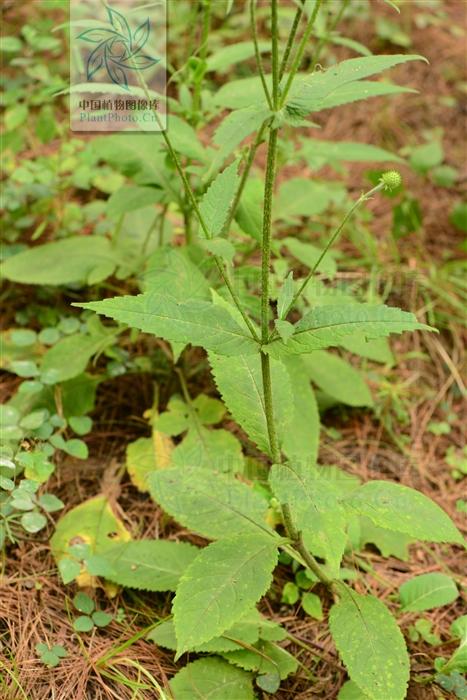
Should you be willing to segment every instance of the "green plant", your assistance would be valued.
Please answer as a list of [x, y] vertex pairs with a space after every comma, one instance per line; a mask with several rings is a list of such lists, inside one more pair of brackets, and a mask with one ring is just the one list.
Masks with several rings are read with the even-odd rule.
[[36, 651], [39, 656], [42, 663], [51, 668], [52, 668], [60, 664], [62, 658], [66, 658], [68, 654], [67, 650], [61, 645], [54, 645], [51, 647], [44, 643], [38, 643], [36, 646]]
[[73, 599], [73, 604], [76, 610], [84, 614], [77, 617], [73, 622], [73, 629], [77, 632], [90, 632], [96, 626], [100, 628], [108, 625], [113, 620], [113, 616], [103, 611], [95, 610], [95, 604], [93, 600], [83, 592], [78, 592]]
[[[256, 32], [256, 2], [250, 2], [252, 33], [259, 76], [223, 86], [214, 99], [221, 108], [236, 105], [216, 130], [211, 164], [198, 149], [188, 122], [175, 121], [174, 134], [163, 132], [168, 161], [178, 174], [184, 189], [180, 193], [171, 174], [161, 200], [176, 201], [184, 216], [187, 253], [170, 254], [138, 296], [122, 296], [76, 305], [168, 341], [176, 355], [188, 344], [206, 349], [215, 381], [228, 410], [270, 464], [268, 479], [237, 479], [231, 470], [196, 458], [191, 451], [178, 448], [181, 460], [144, 473], [144, 485], [157, 503], [180, 523], [213, 542], [198, 550], [174, 542], [152, 541], [110, 543], [100, 530], [91, 538], [95, 569], [89, 570], [90, 552], [78, 552], [69, 543], [71, 533], [76, 534], [73, 511], [62, 520], [52, 543], [59, 563], [75, 561], [70, 573], [100, 575], [115, 583], [154, 590], [175, 590], [171, 647], [178, 658], [187, 651], [215, 652], [225, 659], [201, 659], [186, 666], [172, 682], [172, 690], [182, 696], [191, 683], [225, 683], [227, 676], [238, 698], [252, 698], [250, 677], [225, 661], [256, 672], [258, 686], [273, 693], [290, 669], [288, 662], [277, 661], [255, 617], [253, 638], [240, 626], [269, 587], [280, 551], [299, 564], [310, 578], [326, 587], [335, 599], [328, 617], [332, 637], [353, 681], [367, 698], [397, 700], [404, 697], [410, 669], [404, 639], [388, 608], [375, 597], [358, 593], [343, 580], [341, 565], [352, 518], [364, 517], [378, 528], [420, 540], [461, 543], [462, 537], [443, 510], [419, 492], [391, 482], [374, 481], [344, 489], [316, 467], [319, 425], [315, 394], [304, 380], [306, 364], [324, 350], [353, 340], [365, 343], [408, 330], [432, 330], [409, 313], [382, 305], [355, 302], [320, 304], [307, 297], [317, 272], [325, 269], [326, 254], [355, 211], [378, 192], [400, 185], [398, 172], [385, 173], [370, 191], [355, 200], [322, 249], [307, 249], [308, 275], [296, 280], [285, 266], [271, 274], [271, 258], [279, 247], [273, 236], [274, 204], [280, 132], [303, 125], [311, 113], [368, 97], [405, 91], [401, 87], [365, 79], [418, 56], [367, 56], [343, 62], [322, 71], [315, 70], [317, 55], [308, 74], [298, 72], [322, 2], [298, 7], [282, 57], [279, 61], [278, 2], [270, 2], [272, 75], [265, 74]], [[262, 211], [255, 211], [253, 190], [240, 220], [260, 249], [259, 302], [246, 293], [232, 264], [242, 245], [227, 235], [239, 209], [257, 148], [264, 137], [268, 141]], [[188, 429], [182, 447], [196, 429], [201, 437], [204, 423], [186, 391], [185, 402], [173, 399], [166, 414], [154, 418], [152, 429], [174, 435]], [[191, 117], [197, 122], [202, 103], [199, 78], [194, 83]], [[257, 132], [250, 149], [231, 160], [244, 138]], [[152, 563], [162, 551], [170, 563], [171, 576]], [[181, 155], [202, 162], [190, 170], [182, 167]], [[94, 499], [85, 505], [89, 513], [109, 506]], [[293, 52], [297, 30], [304, 18], [305, 29]], [[317, 599], [307, 596], [305, 605], [318, 612]], [[184, 272], [180, 278], [169, 265], [174, 259]], [[196, 253], [194, 220], [198, 222], [200, 239]], [[209, 23], [209, 2], [204, 2], [204, 22]], [[116, 528], [114, 516], [106, 510], [110, 528]], [[144, 158], [145, 169], [152, 168], [152, 160]], [[288, 601], [297, 590], [288, 586]], [[199, 251], [212, 257], [205, 262]], [[120, 527], [120, 540], [128, 538]], [[257, 99], [262, 87], [265, 99]], [[271, 525], [279, 521], [279, 532]]]

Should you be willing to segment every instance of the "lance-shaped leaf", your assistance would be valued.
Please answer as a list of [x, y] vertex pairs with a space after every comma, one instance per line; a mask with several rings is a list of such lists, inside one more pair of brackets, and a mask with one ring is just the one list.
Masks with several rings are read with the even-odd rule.
[[225, 537], [239, 533], [260, 533], [274, 535], [273, 531], [266, 525], [267, 501], [250, 487], [236, 480], [200, 467], [183, 466], [155, 472], [147, 478], [151, 495], [158, 504], [181, 524], [206, 537], [213, 539]]
[[104, 64], [104, 60], [105, 44], [103, 43], [99, 45], [89, 54], [86, 65], [86, 70], [87, 80], [91, 81], [96, 72], [102, 68]]
[[148, 17], [135, 31], [133, 37], [133, 51], [136, 52], [140, 51], [144, 46], [148, 40], [150, 29], [150, 22]]
[[127, 542], [109, 547], [100, 556], [109, 566], [109, 572], [104, 577], [109, 580], [120, 585], [141, 590], [154, 591], [175, 591], [181, 576], [198, 555], [199, 549], [187, 543], [162, 540], [142, 540]]
[[220, 234], [224, 225], [237, 189], [239, 179], [238, 172], [238, 162], [236, 160], [215, 178], [203, 196], [199, 205], [199, 208], [207, 228], [209, 239]]
[[241, 328], [226, 310], [210, 302], [199, 300], [177, 301], [173, 298], [157, 292], [148, 292], [143, 295], [115, 297], [97, 302], [92, 302], [75, 305], [93, 310], [120, 322], [171, 341], [190, 343], [226, 355], [235, 355], [239, 353], [250, 354], [258, 352], [258, 345], [247, 332]]
[[240, 669], [234, 667], [227, 662], [216, 657], [208, 657], [199, 659], [186, 665], [170, 680], [170, 687], [177, 700], [225, 700], [229, 698], [239, 700], [255, 700], [252, 684], [252, 675]]
[[257, 534], [244, 534], [225, 540], [214, 542], [200, 552], [192, 564], [187, 568], [179, 583], [173, 605], [174, 621], [177, 640], [177, 655], [220, 635], [244, 615], [267, 591], [271, 583], [273, 570], [278, 561], [277, 541], [258, 532]]
[[404, 639], [396, 622], [384, 604], [375, 597], [359, 595], [347, 587], [341, 586], [342, 600], [331, 608], [329, 620], [330, 628], [335, 644], [352, 680], [356, 683], [363, 693], [373, 700], [403, 700], [406, 696], [407, 684], [409, 677], [409, 660]]
[[105, 28], [95, 28], [82, 31], [76, 38], [86, 41], [90, 43], [100, 44], [108, 40], [114, 39], [120, 36], [114, 30]]
[[107, 10], [110, 22], [114, 29], [120, 34], [127, 40], [131, 43], [131, 32], [127, 21], [125, 17], [118, 11], [107, 6]]
[[110, 78], [112, 82], [126, 90], [128, 90], [128, 82], [126, 74], [124, 69], [117, 64], [113, 59], [108, 49], [108, 47], [106, 44], [104, 51], [104, 60], [107, 71]]
[[416, 539], [424, 541], [462, 543], [463, 537], [447, 514], [433, 501], [421, 493], [403, 485], [384, 481], [371, 481], [357, 488], [344, 502], [351, 511], [368, 517], [377, 525], [387, 529], [405, 533]]
[[430, 327], [418, 322], [415, 316], [411, 313], [403, 311], [397, 308], [384, 305], [355, 304], [344, 306], [336, 306], [332, 305], [317, 307], [305, 315], [295, 326], [295, 332], [286, 345], [280, 340], [276, 340], [262, 348], [275, 357], [290, 353], [305, 353], [332, 346], [338, 346], [343, 338], [354, 333], [359, 333], [370, 339], [387, 336], [393, 333], [400, 333], [404, 331], [423, 330], [434, 330]]
[[144, 70], [160, 62], [160, 58], [156, 58], [143, 54], [136, 54], [128, 57], [113, 61], [123, 68], [138, 70]]
[[337, 486], [330, 480], [322, 477], [319, 471], [303, 463], [273, 465], [271, 470], [269, 480], [274, 493], [281, 503], [285, 503], [289, 505], [296, 528], [301, 532], [308, 547], [317, 555], [326, 559], [331, 576], [337, 577], [347, 538], [345, 529], [346, 525], [346, 513], [339, 501]]
[[[261, 368], [261, 361], [259, 355], [251, 356], [239, 355], [228, 360], [224, 357], [209, 353], [209, 359], [216, 384], [229, 411], [250, 438], [265, 454], [270, 454], [270, 449], [264, 401], [263, 384]], [[291, 408], [293, 401], [290, 379], [284, 364], [273, 360], [271, 364], [271, 371], [273, 390], [273, 403], [277, 424], [281, 432], [280, 439], [288, 429], [292, 420]]]
[[[315, 72], [310, 75], [296, 78], [289, 93], [287, 100], [287, 107], [298, 110], [303, 114], [308, 113], [354, 100], [357, 90], [357, 99], [363, 99], [370, 96], [373, 88], [376, 92], [381, 85], [374, 83], [366, 84], [363, 91], [359, 91], [358, 81], [381, 72], [404, 62], [425, 59], [417, 55], [381, 55], [356, 58], [343, 61], [325, 71]], [[340, 96], [336, 99], [336, 95], [341, 89], [346, 89], [347, 98]]]
[[338, 88], [320, 102], [313, 110], [314, 112], [332, 108], [345, 104], [380, 96], [387, 96], [404, 93], [416, 93], [417, 91], [412, 89], [388, 83], [362, 80], [345, 85]]

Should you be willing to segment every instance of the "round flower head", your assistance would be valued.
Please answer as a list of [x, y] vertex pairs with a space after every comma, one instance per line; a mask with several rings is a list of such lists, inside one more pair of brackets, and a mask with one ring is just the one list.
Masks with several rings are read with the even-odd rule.
[[393, 171], [388, 171], [384, 173], [381, 177], [381, 181], [384, 185], [385, 189], [390, 190], [395, 190], [401, 185], [402, 181], [401, 175], [398, 171], [392, 170]]

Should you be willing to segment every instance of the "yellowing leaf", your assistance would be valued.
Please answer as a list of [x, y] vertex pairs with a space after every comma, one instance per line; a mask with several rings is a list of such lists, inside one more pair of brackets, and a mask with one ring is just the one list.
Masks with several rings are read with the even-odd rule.
[[[131, 536], [120, 519], [114, 513], [108, 499], [102, 494], [86, 501], [65, 514], [59, 521], [54, 535], [51, 540], [51, 551], [58, 565], [64, 559], [74, 559], [69, 548], [77, 545], [88, 545], [90, 554], [100, 554], [111, 548], [115, 544], [129, 541]], [[76, 578], [76, 582], [81, 586], [95, 585], [95, 579], [86, 572], [83, 566], [80, 573]]]
[[126, 466], [132, 482], [140, 492], [148, 492], [147, 477], [148, 473], [168, 467], [171, 462], [171, 456], [174, 446], [170, 437], [154, 429], [151, 437], [147, 438], [140, 438], [128, 445], [126, 453]]

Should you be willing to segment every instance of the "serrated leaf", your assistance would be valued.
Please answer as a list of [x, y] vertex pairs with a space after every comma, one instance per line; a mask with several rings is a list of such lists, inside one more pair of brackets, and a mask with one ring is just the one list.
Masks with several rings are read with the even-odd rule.
[[107, 548], [100, 556], [111, 568], [112, 573], [107, 574], [105, 578], [117, 584], [131, 588], [150, 591], [175, 591], [181, 575], [197, 556], [199, 549], [187, 543], [162, 540], [142, 540], [127, 542]]
[[287, 311], [292, 301], [294, 294], [294, 287], [293, 272], [289, 272], [280, 289], [278, 294], [277, 303], [277, 312], [279, 320], [284, 320]]
[[105, 263], [108, 269], [114, 269], [121, 261], [120, 257], [112, 247], [109, 240], [100, 236], [73, 236], [68, 238], [28, 249], [13, 256], [4, 261], [0, 267], [0, 273], [5, 279], [26, 284], [53, 285], [64, 285], [72, 283], [84, 283], [95, 269]]
[[209, 430], [200, 426], [196, 429], [190, 430], [187, 436], [177, 445], [172, 454], [172, 464], [176, 466], [195, 465], [199, 467], [225, 473], [234, 474], [243, 471], [244, 460], [240, 442], [231, 432], [222, 429], [216, 430]]
[[274, 324], [276, 329], [284, 343], [287, 344], [288, 339], [292, 336], [295, 330], [293, 324], [287, 321], [279, 319], [275, 319]]
[[170, 296], [179, 301], [187, 299], [210, 299], [210, 287], [205, 277], [197, 266], [188, 255], [188, 249], [177, 249], [162, 247], [156, 249], [147, 261], [143, 279], [144, 291], [158, 292]]
[[[360, 57], [343, 61], [323, 71], [313, 73], [304, 77], [299, 76], [295, 79], [287, 99], [287, 105], [299, 110], [305, 114], [347, 102], [365, 98], [382, 92], [377, 92], [380, 87], [388, 87], [384, 84], [374, 83], [367, 84], [363, 90], [358, 81], [381, 72], [404, 62], [425, 59], [417, 55], [400, 55], [388, 55]], [[348, 98], [341, 97], [344, 91]], [[390, 86], [391, 88], [401, 90], [396, 86]]]
[[428, 326], [418, 322], [414, 315], [394, 307], [388, 307], [384, 305], [357, 304], [345, 306], [318, 306], [304, 316], [295, 326], [295, 332], [286, 345], [281, 341], [276, 340], [267, 345], [263, 346], [264, 350], [275, 356], [291, 353], [304, 353], [339, 345], [341, 339], [356, 332], [364, 335], [368, 338], [385, 337], [392, 333], [399, 333], [409, 330], [434, 330]]
[[173, 517], [183, 525], [206, 537], [214, 539], [242, 533], [273, 533], [266, 524], [267, 502], [249, 486], [234, 479], [197, 467], [186, 466], [155, 472], [148, 479], [151, 496]]
[[[115, 516], [108, 499], [104, 496], [97, 496], [82, 503], [68, 512], [59, 520], [54, 534], [50, 541], [52, 553], [63, 575], [69, 577], [76, 570], [75, 561], [71, 557], [70, 548], [77, 544], [89, 546], [89, 553], [102, 554], [116, 544], [130, 540], [130, 534], [119, 519]], [[93, 582], [92, 578], [84, 570], [77, 577], [77, 583], [81, 586], [90, 586]], [[64, 561], [71, 561], [72, 565], [64, 565]], [[82, 569], [78, 566], [78, 572]]]
[[320, 417], [314, 392], [308, 381], [304, 381], [305, 370], [301, 357], [291, 357], [284, 358], [284, 364], [288, 373], [293, 399], [288, 408], [288, 412], [292, 417], [292, 421], [288, 424], [279, 425], [278, 430], [284, 454], [291, 460], [296, 460], [307, 466], [312, 466], [316, 463], [319, 445], [320, 427]]
[[204, 163], [210, 161], [210, 151], [205, 148], [200, 141], [196, 132], [192, 126], [186, 121], [175, 114], [170, 114], [170, 136], [173, 148], [178, 152], [190, 158]]
[[442, 573], [434, 572], [413, 577], [401, 585], [399, 589], [399, 595], [401, 603], [405, 612], [419, 612], [443, 606], [452, 602], [458, 597], [459, 592], [455, 583], [452, 578]]
[[[260, 357], [240, 355], [236, 357], [229, 357], [228, 361], [223, 357], [210, 352], [209, 359], [216, 384], [229, 411], [233, 417], [245, 431], [250, 439], [264, 452], [270, 454], [269, 441], [264, 403], [262, 374]], [[273, 360], [271, 364], [271, 371], [273, 390], [273, 402], [277, 425], [281, 427], [283, 436], [291, 422], [291, 416], [290, 407], [293, 403], [293, 399], [289, 376], [284, 365]]]
[[240, 649], [229, 652], [222, 653], [222, 656], [231, 663], [244, 669], [245, 670], [254, 671], [262, 675], [267, 673], [275, 681], [274, 685], [275, 689], [268, 692], [274, 692], [278, 689], [281, 680], [287, 678], [290, 674], [295, 673], [298, 667], [298, 662], [290, 653], [278, 646], [268, 641], [261, 640], [254, 645], [252, 649]]
[[372, 396], [362, 374], [346, 361], [336, 355], [323, 351], [316, 350], [303, 358], [306, 373], [309, 379], [327, 394], [338, 401], [351, 406], [373, 406]]
[[221, 123], [214, 134], [213, 143], [220, 148], [215, 157], [210, 169], [213, 170], [218, 167], [237, 146], [248, 136], [259, 129], [265, 120], [272, 114], [267, 105], [254, 105], [243, 109], [237, 109], [229, 114]]
[[259, 178], [249, 177], [246, 183], [238, 206], [236, 211], [235, 218], [242, 231], [251, 236], [260, 243], [262, 236], [262, 223], [263, 217], [262, 204], [264, 192], [264, 187], [263, 183]]
[[421, 493], [403, 485], [384, 481], [371, 481], [359, 487], [348, 496], [344, 502], [350, 511], [368, 517], [377, 525], [384, 528], [407, 534], [416, 539], [424, 541], [462, 543], [463, 537], [447, 514], [433, 501]]
[[[260, 634], [260, 624], [264, 618], [259, 613], [256, 609], [247, 613], [237, 622], [225, 631], [223, 636], [215, 637], [209, 641], [197, 646], [194, 650], [200, 653], [219, 653], [231, 651], [242, 648], [242, 646], [234, 640], [239, 640], [244, 643], [253, 644], [258, 641]], [[150, 639], [159, 645], [174, 651], [176, 650], [177, 644], [173, 619], [169, 619], [159, 625], [147, 635], [147, 639]]]
[[360, 517], [360, 546], [363, 547], [369, 543], [373, 544], [381, 553], [385, 557], [394, 556], [404, 561], [409, 561], [409, 552], [408, 548], [414, 539], [402, 533], [379, 527], [366, 517]]
[[237, 189], [239, 180], [238, 169], [238, 161], [233, 161], [224, 171], [217, 175], [201, 199], [199, 206], [200, 211], [207, 227], [209, 237], [211, 238], [219, 235], [226, 220]]
[[340, 602], [332, 606], [329, 618], [331, 633], [337, 648], [352, 680], [373, 700], [403, 700], [406, 696], [407, 683], [409, 678], [409, 661], [404, 639], [396, 622], [384, 604], [373, 596], [363, 596], [347, 588], [340, 587], [343, 595]]
[[212, 240], [201, 240], [201, 246], [213, 255], [223, 258], [230, 265], [236, 253], [235, 246], [231, 242], [223, 238], [219, 237]]
[[197, 557], [184, 573], [179, 583], [173, 605], [174, 621], [178, 645], [177, 656], [186, 651], [221, 634], [233, 624], [266, 593], [272, 579], [272, 571], [276, 565], [278, 556], [277, 543], [270, 537], [257, 533], [238, 535], [227, 540], [222, 540], [212, 543], [200, 552]]
[[258, 345], [248, 333], [240, 327], [224, 309], [211, 303], [200, 300], [191, 300], [180, 302], [158, 292], [148, 292], [142, 295], [115, 297], [101, 301], [73, 305], [93, 310], [120, 322], [171, 341], [178, 341], [200, 346], [224, 355], [253, 354], [258, 353]]
[[320, 476], [320, 472], [309, 465], [298, 462], [294, 464], [290, 463], [273, 465], [270, 472], [269, 481], [274, 494], [281, 503], [285, 503], [289, 505], [296, 528], [302, 532], [305, 542], [312, 552], [321, 557], [326, 559], [331, 576], [337, 578], [341, 559], [344, 552], [346, 541], [346, 514], [339, 502], [337, 488], [332, 482]]
[[154, 429], [150, 438], [139, 438], [127, 446], [126, 455], [126, 467], [132, 482], [142, 493], [148, 491], [147, 476], [154, 470], [167, 468], [171, 462], [171, 458], [174, 446], [170, 437]]
[[191, 700], [195, 697], [199, 700], [248, 700], [255, 700], [252, 684], [252, 675], [234, 667], [224, 660], [214, 657], [208, 657], [189, 663], [176, 674], [170, 681], [170, 688], [176, 700]]

